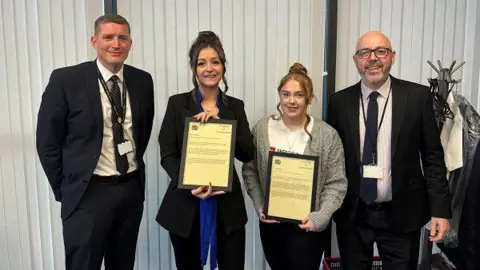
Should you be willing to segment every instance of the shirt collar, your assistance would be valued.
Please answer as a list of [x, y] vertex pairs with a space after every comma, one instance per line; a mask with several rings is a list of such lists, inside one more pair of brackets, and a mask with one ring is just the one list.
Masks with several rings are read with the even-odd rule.
[[115, 74], [110, 71], [100, 63], [98, 59], [97, 58], [96, 63], [98, 68], [105, 82], [108, 82], [113, 75], [117, 75], [119, 79], [120, 82], [122, 83], [124, 79], [123, 72], [123, 65], [119, 72]]
[[[196, 99], [201, 109], [201, 107], [200, 105], [203, 99], [203, 97], [199, 89], [195, 89]], [[221, 90], [219, 87], [218, 92], [216, 104], [219, 109], [221, 105]]]
[[[387, 80], [380, 88], [376, 90], [383, 98], [387, 98], [387, 95], [388, 97], [391, 86], [391, 82], [390, 75]], [[362, 81], [361, 85], [361, 89], [363, 97], [364, 100], [368, 100], [369, 96], [374, 90], [371, 89], [366, 86]]]

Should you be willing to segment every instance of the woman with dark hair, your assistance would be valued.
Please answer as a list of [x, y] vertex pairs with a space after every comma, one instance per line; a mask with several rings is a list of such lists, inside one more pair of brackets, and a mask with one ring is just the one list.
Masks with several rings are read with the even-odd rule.
[[[243, 178], [246, 189], [258, 213], [260, 221], [260, 235], [265, 257], [272, 270], [319, 270], [323, 252], [329, 236], [324, 230], [329, 223], [334, 212], [341, 206], [347, 190], [347, 183], [343, 150], [343, 146], [339, 136], [333, 128], [319, 119], [315, 118], [308, 113], [308, 107], [314, 98], [312, 82], [305, 67], [299, 63], [295, 63], [281, 80], [277, 90], [279, 98], [277, 109], [278, 113], [260, 120], [253, 128], [254, 144], [256, 146], [255, 159], [243, 165]], [[315, 201], [315, 210], [304, 217], [300, 225], [266, 219], [263, 211], [268, 159], [270, 151], [283, 152], [315, 156], [319, 156], [320, 160]]]
[[[194, 87], [191, 91], [175, 95], [170, 97], [159, 135], [159, 142], [161, 151], [161, 164], [171, 179], [156, 218], [157, 222], [169, 232], [171, 241], [173, 245], [177, 269], [184, 270], [202, 269], [206, 263], [209, 250], [211, 269], [215, 269], [218, 260], [219, 269], [232, 270], [244, 268], [245, 246], [245, 226], [247, 218], [241, 185], [236, 170], [233, 175], [233, 187], [231, 192], [217, 191], [213, 192], [211, 187], [203, 187], [193, 190], [177, 189], [183, 140], [185, 117], [193, 117], [202, 122], [212, 119], [225, 119], [237, 121], [235, 148], [235, 158], [243, 162], [250, 162], [253, 158], [253, 140], [249, 128], [249, 124], [244, 109], [244, 103], [240, 100], [226, 95], [228, 85], [225, 78], [226, 68], [226, 59], [222, 44], [217, 35], [210, 31], [202, 31], [192, 45], [189, 52], [190, 66], [193, 74], [192, 79]], [[219, 86], [222, 80], [225, 86], [223, 92]]]

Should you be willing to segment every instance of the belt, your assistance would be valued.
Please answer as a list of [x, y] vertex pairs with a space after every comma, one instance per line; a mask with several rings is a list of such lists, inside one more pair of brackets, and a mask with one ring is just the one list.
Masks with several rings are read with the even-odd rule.
[[391, 207], [392, 203], [391, 201], [386, 201], [388, 202], [374, 202], [367, 204], [366, 203], [366, 208], [373, 210], [383, 210], [387, 209]]
[[130, 180], [138, 177], [138, 172], [137, 170], [123, 175], [117, 175], [107, 176], [93, 175], [91, 179], [93, 182], [100, 183], [117, 184], [126, 182], [130, 181]]

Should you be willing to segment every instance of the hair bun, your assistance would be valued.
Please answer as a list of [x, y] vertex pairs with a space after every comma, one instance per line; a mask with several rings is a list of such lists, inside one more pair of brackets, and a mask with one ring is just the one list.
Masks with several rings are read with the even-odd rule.
[[293, 73], [300, 74], [308, 75], [308, 72], [306, 68], [300, 63], [296, 62], [291, 67], [290, 66], [289, 73]]
[[199, 32], [197, 39], [199, 42], [204, 43], [220, 43], [220, 39], [219, 38], [214, 32], [210, 31], [206, 30], [208, 31], [203, 31]]

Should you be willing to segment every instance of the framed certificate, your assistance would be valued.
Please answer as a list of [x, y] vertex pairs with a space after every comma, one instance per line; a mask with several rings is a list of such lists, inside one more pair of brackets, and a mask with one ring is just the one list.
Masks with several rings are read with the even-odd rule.
[[195, 189], [201, 186], [207, 186], [212, 185], [213, 190], [220, 191], [231, 191], [232, 187], [232, 183], [234, 160], [235, 144], [236, 124], [236, 120], [228, 120], [212, 119], [204, 123], [199, 122], [194, 118], [187, 117], [185, 123], [184, 136], [178, 185], [178, 188], [185, 189]]
[[268, 161], [266, 185], [266, 196], [264, 208], [264, 213], [267, 219], [271, 219], [284, 222], [299, 223], [313, 211], [315, 206], [316, 191], [318, 182], [319, 156], [309, 156], [278, 152], [270, 152]]

